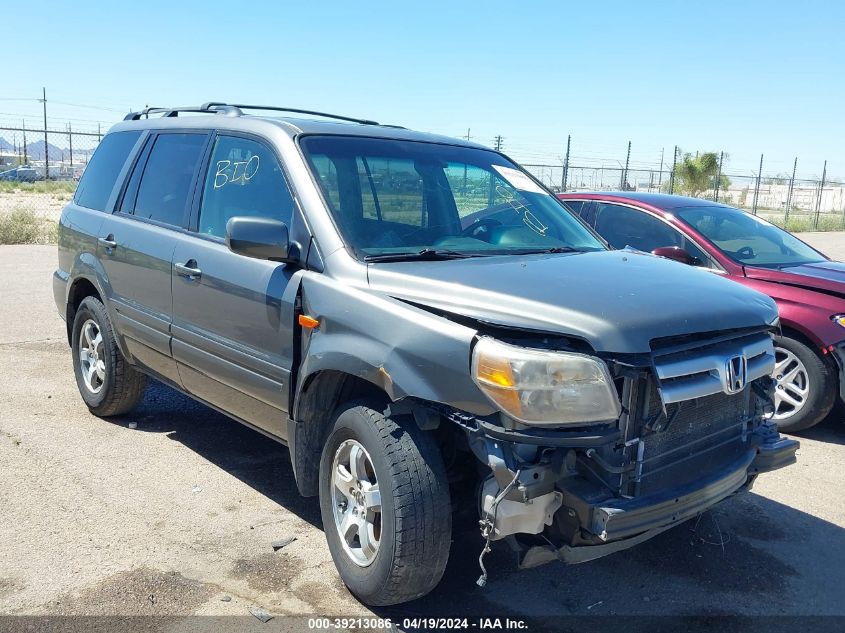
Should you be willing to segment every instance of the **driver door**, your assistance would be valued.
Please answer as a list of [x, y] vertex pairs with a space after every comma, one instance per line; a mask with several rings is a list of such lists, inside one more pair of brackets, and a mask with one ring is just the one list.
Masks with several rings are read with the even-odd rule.
[[246, 257], [230, 252], [225, 243], [226, 223], [230, 217], [247, 216], [271, 218], [291, 224], [293, 199], [274, 151], [256, 138], [218, 134], [213, 142], [207, 171], [202, 182], [202, 195], [193, 215], [191, 231], [178, 239], [173, 256], [173, 353], [182, 383], [189, 392], [237, 417], [274, 435], [285, 438], [292, 359], [295, 285], [290, 283], [294, 268], [283, 263]]
[[594, 228], [610, 245], [617, 249], [623, 249], [627, 246], [649, 253], [658, 248], [665, 247], [681, 247], [697, 261], [694, 265], [706, 268], [716, 268], [708, 255], [685, 235], [663, 220], [642, 210], [615, 203], [595, 202], [595, 211]]

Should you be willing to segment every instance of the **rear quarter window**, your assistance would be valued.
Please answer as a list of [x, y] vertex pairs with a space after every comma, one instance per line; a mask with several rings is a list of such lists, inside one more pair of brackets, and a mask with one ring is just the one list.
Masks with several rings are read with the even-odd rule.
[[196, 171], [198, 167], [207, 138], [207, 133], [160, 133], [156, 139], [143, 170], [133, 212], [135, 216], [153, 220], [175, 226], [183, 226]]
[[128, 157], [141, 135], [141, 131], [125, 131], [107, 134], [97, 148], [83, 174], [74, 196], [74, 203], [80, 206], [99, 211], [106, 211], [106, 206], [111, 193], [116, 183], [116, 180]]

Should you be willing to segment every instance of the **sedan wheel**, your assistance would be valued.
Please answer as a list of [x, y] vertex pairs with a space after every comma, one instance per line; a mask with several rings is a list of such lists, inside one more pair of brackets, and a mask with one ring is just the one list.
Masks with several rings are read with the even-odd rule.
[[772, 377], [776, 383], [773, 396], [774, 411], [772, 417], [781, 431], [791, 433], [808, 429], [826, 417], [831, 410], [838, 390], [832, 368], [821, 356], [801, 341], [787, 336], [775, 337], [775, 368]]
[[776, 365], [773, 375], [776, 381], [776, 387], [774, 395], [774, 405], [775, 409], [773, 417], [775, 421], [783, 420], [793, 416], [803, 409], [806, 403], [809, 392], [809, 381], [807, 369], [800, 359], [793, 352], [778, 346], [775, 350]]

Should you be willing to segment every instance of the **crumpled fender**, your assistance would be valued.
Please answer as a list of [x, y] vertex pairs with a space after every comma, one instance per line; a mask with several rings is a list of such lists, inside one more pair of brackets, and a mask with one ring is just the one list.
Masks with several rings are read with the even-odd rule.
[[[493, 408], [472, 380], [470, 375], [471, 347], [476, 331], [386, 295], [373, 292], [365, 287], [343, 284], [320, 275], [304, 275], [302, 282], [303, 313], [319, 320], [319, 327], [304, 332], [302, 363], [298, 385], [307, 385], [311, 376], [323, 370], [335, 370], [362, 378], [380, 387], [394, 401], [409, 397], [447, 404], [478, 415], [493, 414]], [[299, 397], [292, 416], [297, 419]]]

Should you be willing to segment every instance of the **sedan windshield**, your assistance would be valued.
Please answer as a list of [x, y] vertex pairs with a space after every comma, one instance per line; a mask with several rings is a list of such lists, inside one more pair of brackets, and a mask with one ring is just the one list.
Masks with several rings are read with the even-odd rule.
[[727, 256], [744, 265], [775, 268], [824, 261], [825, 257], [789, 233], [755, 216], [734, 208], [715, 206], [699, 206], [674, 209], [674, 213], [709, 240]]
[[423, 142], [338, 136], [309, 136], [302, 139], [301, 145], [336, 223], [346, 242], [358, 256], [368, 261], [386, 261], [446, 259], [488, 255], [604, 250], [602, 243], [554, 197], [501, 155], [486, 150]]

